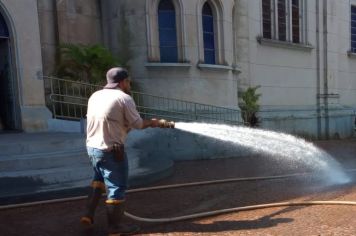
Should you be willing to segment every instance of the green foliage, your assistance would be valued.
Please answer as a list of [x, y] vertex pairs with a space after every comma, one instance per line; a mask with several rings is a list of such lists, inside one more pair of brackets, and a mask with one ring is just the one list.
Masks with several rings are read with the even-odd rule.
[[249, 87], [246, 91], [242, 92], [241, 97], [242, 101], [240, 105], [240, 107], [242, 111], [242, 115], [244, 122], [249, 124], [249, 125], [253, 127], [258, 125], [258, 119], [256, 115], [256, 114], [259, 110], [259, 106], [258, 101], [261, 95], [262, 94], [257, 94], [256, 91], [261, 86], [257, 86], [253, 87]]
[[115, 66], [119, 66], [118, 59], [113, 56], [109, 50], [102, 46], [97, 44], [95, 45], [85, 45], [65, 44], [61, 44], [59, 50], [60, 48], [60, 58], [59, 63], [56, 69], [55, 75], [59, 77], [68, 79], [81, 81], [96, 84], [102, 84], [105, 80], [105, 75], [108, 69]]

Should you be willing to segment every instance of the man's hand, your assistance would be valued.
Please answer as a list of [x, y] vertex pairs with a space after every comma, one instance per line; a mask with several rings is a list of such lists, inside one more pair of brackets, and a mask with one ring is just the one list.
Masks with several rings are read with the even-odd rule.
[[145, 121], [148, 123], [146, 127], [150, 127], [155, 128], [157, 127], [162, 128], [174, 128], [175, 124], [173, 121], [167, 121], [163, 119], [157, 120], [159, 119], [153, 118], [150, 120]]
[[173, 128], [175, 127], [175, 123], [172, 121], [167, 121], [163, 119], [162, 119], [158, 121], [159, 123], [159, 127], [162, 128]]
[[154, 118], [152, 118], [151, 121], [150, 127], [154, 128], [159, 127], [159, 120], [158, 120]]

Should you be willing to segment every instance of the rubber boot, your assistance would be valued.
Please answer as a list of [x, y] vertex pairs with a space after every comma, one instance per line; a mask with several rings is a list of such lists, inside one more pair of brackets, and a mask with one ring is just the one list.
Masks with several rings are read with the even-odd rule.
[[105, 192], [105, 187], [104, 183], [96, 181], [92, 183], [92, 188], [88, 196], [86, 207], [86, 211], [84, 215], [80, 220], [81, 223], [86, 226], [90, 226], [93, 225], [94, 221], [94, 217], [95, 211], [98, 205], [103, 192]]
[[131, 225], [123, 224], [122, 221], [124, 215], [125, 203], [121, 201], [121, 202], [112, 203], [108, 203], [106, 204], [107, 210], [108, 222], [108, 226], [109, 236], [132, 235], [131, 234], [137, 233], [140, 229], [139, 227], [135, 225]]

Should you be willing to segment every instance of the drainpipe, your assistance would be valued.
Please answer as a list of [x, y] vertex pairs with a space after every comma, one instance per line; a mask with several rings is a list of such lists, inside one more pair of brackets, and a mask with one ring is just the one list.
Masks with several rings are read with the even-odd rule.
[[320, 68], [320, 30], [319, 11], [319, 0], [316, 0], [316, 48], [316, 66], [317, 66], [316, 70], [317, 74], [316, 83], [316, 95], [317, 115], [317, 138], [320, 139], [321, 137], [321, 111], [320, 96], [321, 92], [320, 83], [321, 80], [320, 75], [321, 77]]
[[325, 113], [325, 135], [326, 139], [329, 139], [329, 119], [328, 98], [328, 49], [328, 31], [327, 26], [328, 28], [327, 19], [327, 1], [324, 0], [323, 3], [323, 52], [324, 50], [323, 56], [324, 76], [323, 87], [324, 89], [323, 94], [323, 98]]
[[[59, 12], [59, 7], [60, 1], [53, 0], [53, 7], [54, 25], [54, 34], [55, 44], [57, 48], [61, 42], [60, 38], [60, 34], [59, 30], [61, 22], [60, 23], [59, 17], [60, 13]], [[56, 50], [55, 59], [56, 63], [59, 63], [60, 59], [60, 54], [58, 49]]]
[[100, 26], [100, 34], [101, 32], [100, 39], [102, 44], [105, 45], [106, 41], [105, 39], [104, 28], [104, 22], [103, 5], [104, 3], [100, 0], [96, 0], [96, 4], [98, 7], [98, 11], [97, 9], [99, 16], [98, 18], [100, 22], [99, 24]]

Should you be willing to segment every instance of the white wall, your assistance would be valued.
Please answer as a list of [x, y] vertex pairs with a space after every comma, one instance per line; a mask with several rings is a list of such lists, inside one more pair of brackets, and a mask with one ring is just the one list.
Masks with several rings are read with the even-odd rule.
[[[276, 45], [272, 46], [257, 43], [256, 37], [261, 34], [262, 30], [261, 23], [261, 0], [250, 0], [248, 1], [249, 44], [245, 41], [243, 47], [249, 47], [249, 70], [244, 70], [240, 77], [247, 78], [241, 81], [243, 85], [262, 86], [260, 91], [262, 92], [261, 104], [265, 106], [281, 106], [285, 105], [292, 106], [301, 106], [316, 105], [317, 83], [317, 61], [316, 20], [316, 5], [315, 0], [307, 0], [307, 29], [308, 41], [313, 48], [309, 50], [296, 48], [283, 48]], [[331, 101], [331, 103], [337, 103], [341, 105], [356, 106], [356, 58], [348, 56], [347, 52], [350, 48], [350, 9], [349, 0], [328, 0], [328, 12], [327, 16], [328, 34], [328, 65], [328, 77], [329, 93], [334, 94], [339, 94], [340, 98], [336, 101]], [[320, 39], [321, 79], [324, 78], [323, 69], [323, 42], [322, 1], [320, 1]], [[350, 1], [356, 5], [356, 0]], [[320, 86], [323, 87], [322, 80]]]
[[[249, 0], [246, 5], [248, 14], [248, 23], [249, 31], [247, 36], [249, 41], [244, 41], [241, 47], [245, 47], [249, 48], [249, 66], [248, 70], [244, 70], [241, 76], [245, 79], [241, 82], [243, 86], [252, 86], [261, 85], [259, 92], [262, 94], [260, 102], [261, 106], [308, 106], [316, 104], [316, 50], [314, 49], [293, 47], [287, 48], [282, 45], [259, 44], [256, 37], [262, 34], [261, 17], [261, 0]], [[315, 21], [314, 0], [308, 2], [308, 41], [315, 49]]]
[[347, 53], [351, 47], [350, 25], [351, 21], [350, 10], [350, 3], [356, 5], [356, 0], [343, 0], [339, 1], [330, 2], [329, 8], [335, 7], [329, 16], [329, 21], [328, 21], [330, 33], [329, 41], [331, 45], [329, 53], [330, 57], [330, 65], [331, 69], [330, 76], [330, 82], [333, 90], [340, 95], [340, 104], [351, 106], [356, 108], [356, 55], [348, 56]]
[[[239, 4], [242, 9], [237, 12], [237, 28], [242, 22], [242, 29], [237, 29], [236, 56], [237, 64], [241, 64], [242, 72], [240, 76], [242, 88], [259, 85], [262, 87], [258, 90], [262, 95], [260, 100], [261, 110], [262, 126], [266, 128], [279, 129], [290, 132], [315, 137], [318, 131], [322, 137], [346, 137], [353, 134], [353, 110], [356, 106], [356, 57], [348, 57], [347, 52], [350, 48], [350, 6], [348, 0], [339, 1], [333, 0], [319, 1], [319, 42], [317, 42], [317, 33], [316, 0], [307, 0], [307, 45], [287, 45], [279, 43], [259, 43], [256, 37], [262, 35], [262, 25], [261, 0], [241, 0]], [[327, 64], [324, 64], [324, 45], [323, 12], [323, 2], [327, 2]], [[327, 94], [327, 100], [317, 98], [319, 93]], [[328, 90], [323, 89], [326, 81], [328, 85]], [[317, 61], [318, 55], [320, 60], [319, 69]], [[324, 68], [327, 68], [327, 73], [324, 77]], [[322, 112], [317, 113], [318, 106]]]

